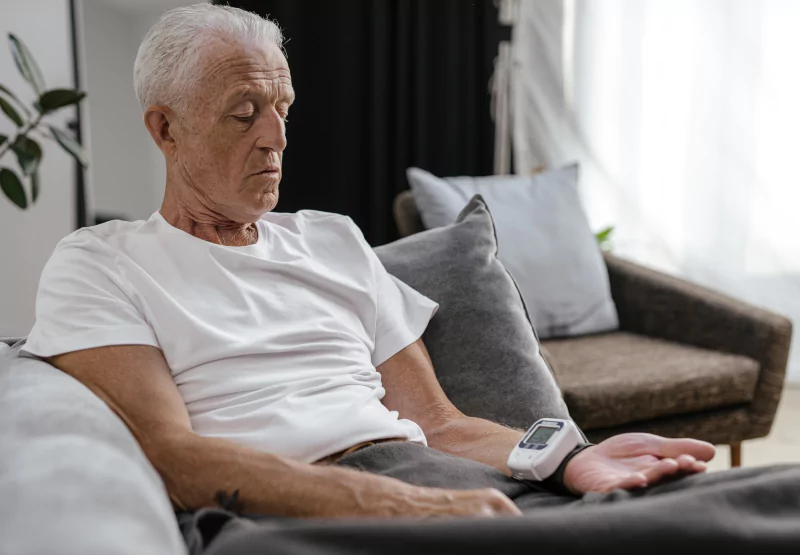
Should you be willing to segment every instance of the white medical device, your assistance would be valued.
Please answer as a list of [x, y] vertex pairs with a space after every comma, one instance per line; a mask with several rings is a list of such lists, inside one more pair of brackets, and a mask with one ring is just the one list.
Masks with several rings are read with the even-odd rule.
[[551, 419], [540, 419], [531, 427], [509, 456], [507, 464], [515, 479], [541, 481], [551, 476], [558, 468], [561, 463], [576, 447], [584, 442], [584, 438], [575, 423], [571, 420]]

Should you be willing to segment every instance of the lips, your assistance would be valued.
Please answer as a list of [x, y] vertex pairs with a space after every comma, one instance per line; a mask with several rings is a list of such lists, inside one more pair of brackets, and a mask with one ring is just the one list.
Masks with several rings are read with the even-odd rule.
[[280, 168], [277, 166], [268, 166], [268, 167], [252, 175], [255, 176], [271, 176], [276, 177], [280, 175]]

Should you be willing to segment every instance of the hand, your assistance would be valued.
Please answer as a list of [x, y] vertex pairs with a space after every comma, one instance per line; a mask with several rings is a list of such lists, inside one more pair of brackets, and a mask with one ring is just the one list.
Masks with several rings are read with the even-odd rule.
[[520, 511], [509, 498], [499, 491], [495, 489], [463, 490], [450, 490], [434, 488], [416, 488], [415, 492], [405, 496], [404, 502], [396, 516], [405, 516], [426, 518], [444, 516], [463, 516], [490, 517], [520, 515]]
[[572, 493], [606, 492], [616, 489], [632, 489], [652, 485], [670, 476], [700, 473], [706, 470], [706, 462], [711, 460], [716, 452], [714, 446], [706, 442], [690, 439], [670, 439], [650, 434], [640, 433], [630, 433], [615, 436], [582, 451], [567, 464], [564, 475], [564, 484]]

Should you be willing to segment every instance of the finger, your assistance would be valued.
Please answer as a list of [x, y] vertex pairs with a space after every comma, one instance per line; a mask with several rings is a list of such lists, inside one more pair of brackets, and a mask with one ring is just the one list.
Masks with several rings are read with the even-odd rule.
[[709, 462], [715, 455], [715, 448], [712, 444], [698, 440], [686, 438], [679, 438], [673, 439], [656, 436], [652, 436], [652, 454], [664, 458], [676, 458], [684, 454], [693, 456], [697, 460]]
[[647, 479], [648, 485], [654, 484], [666, 477], [676, 474], [679, 470], [679, 464], [675, 459], [669, 458], [663, 458], [649, 468], [642, 471]]
[[490, 516], [507, 515], [511, 515], [518, 516], [522, 515], [521, 511], [513, 502], [510, 498], [498, 490], [494, 489], [489, 489], [486, 495], [486, 499], [488, 506]]
[[619, 481], [614, 487], [628, 490], [645, 487], [648, 485], [648, 478], [641, 472], [634, 472]]
[[706, 463], [702, 461], [698, 461], [690, 455], [683, 454], [676, 458], [679, 465], [679, 472], [686, 474], [701, 473], [706, 471], [707, 467]]
[[693, 466], [691, 471], [695, 473], [702, 473], [707, 471], [707, 465], [705, 462], [701, 461], [696, 461]]
[[679, 466], [679, 470], [682, 472], [693, 472], [694, 464], [698, 461], [692, 455], [682, 454], [677, 457], [676, 460]]

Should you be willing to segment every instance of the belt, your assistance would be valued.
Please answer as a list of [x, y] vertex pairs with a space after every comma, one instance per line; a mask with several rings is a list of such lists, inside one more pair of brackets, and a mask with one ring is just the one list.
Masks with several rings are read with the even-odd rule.
[[380, 439], [362, 442], [343, 450], [320, 459], [313, 463], [314, 464], [327, 465], [334, 464], [345, 456], [367, 447], [381, 443], [392, 442], [402, 442], [409, 441], [405, 438], [388, 438], [384, 439]]

